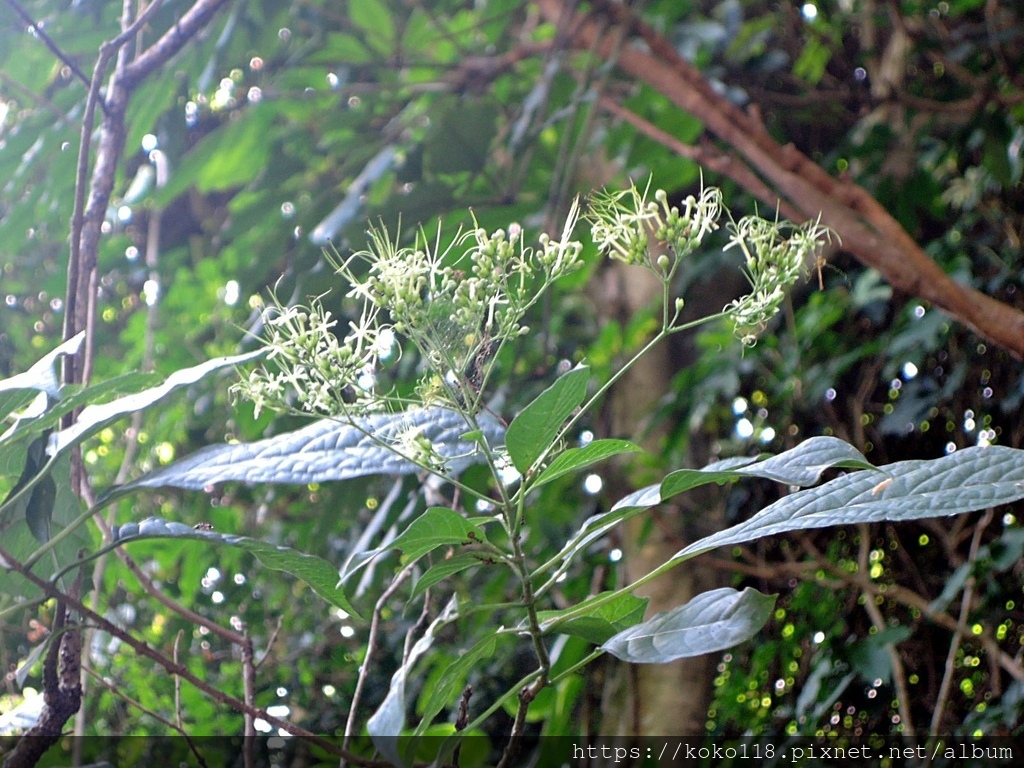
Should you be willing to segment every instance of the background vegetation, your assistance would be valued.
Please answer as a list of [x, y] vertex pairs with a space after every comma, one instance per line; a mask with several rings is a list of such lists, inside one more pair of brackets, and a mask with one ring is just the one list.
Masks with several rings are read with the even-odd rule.
[[[111, 5], [7, 1], [0, 13], [0, 376], [20, 373], [72, 332], [87, 330], [85, 363], [70, 364], [66, 382], [106, 381], [131, 371], [165, 373], [250, 349], [270, 289], [285, 303], [319, 295], [336, 314], [349, 310], [321, 248], [330, 242], [343, 252], [364, 247], [366, 220], [455, 227], [472, 213], [482, 226], [557, 231], [574, 194], [648, 175], [680, 199], [704, 182], [721, 185], [733, 210], [821, 220], [840, 236], [755, 349], [742, 349], [724, 324], [687, 336], [611, 396], [588, 430], [642, 442], [650, 455], [591, 478], [568, 477], [544, 489], [545, 525], [557, 541], [587, 516], [671, 469], [720, 457], [782, 451], [813, 435], [839, 435], [876, 463], [940, 456], [971, 445], [1023, 446], [1022, 177], [1024, 170], [1024, 20], [1013, 4], [996, 2], [644, 3], [631, 10], [605, 2], [465, 3], [364, 0], [350, 3], [200, 2]], [[757, 640], [732, 652], [653, 673], [602, 661], [531, 707], [535, 732], [760, 734], [1017, 733], [1024, 703], [1020, 509], [1001, 506], [975, 516], [817, 531], [704, 555], [701, 579], [781, 594], [772, 620]], [[88, 605], [220, 690], [242, 696], [243, 648], [254, 648], [260, 663], [251, 694], [255, 705], [318, 734], [343, 730], [367, 641], [368, 625], [326, 604], [302, 582], [262, 567], [243, 550], [177, 541], [139, 544], [104, 561], [82, 592]], [[227, 484], [200, 493], [157, 491], [112, 504], [90, 535], [151, 515], [291, 546], [341, 565], [369, 527], [388, 527], [415, 498], [415, 480], [373, 477], [302, 487]], [[649, 288], [615, 268], [602, 268], [588, 246], [587, 265], [541, 307], [504, 365], [523, 385], [504, 394], [513, 414], [566, 367], [584, 358], [603, 377], [652, 332]], [[91, 488], [105, 489], [215, 442], [258, 440], [302, 424], [229, 401], [229, 376], [202, 381], [126, 426], [105, 427], [81, 449]], [[238, 733], [244, 716], [97, 631], [88, 636], [80, 733]], [[572, 598], [626, 581], [633, 562], [694, 540], [693, 524], [720, 527], [748, 516], [787, 490], [766, 480], [685, 501], [594, 544], [564, 590]], [[698, 311], [716, 311], [740, 294], [735, 255], [721, 239], [685, 264], [676, 288]], [[362, 717], [380, 705], [416, 617], [399, 597], [384, 606]], [[4, 616], [4, 711], [24, 700], [16, 671], [53, 625], [52, 605]], [[527, 660], [497, 653], [466, 676], [482, 700], [522, 676]], [[410, 686], [429, 690], [461, 649], [455, 635], [432, 646]], [[397, 565], [392, 559], [367, 570], [349, 592], [366, 616]], [[503, 599], [506, 581], [483, 572], [456, 587], [489, 600]], [[494, 737], [510, 727], [511, 711], [486, 725]], [[674, 606], [684, 601], [675, 582], [659, 588]], [[471, 634], [489, 619], [475, 615], [458, 631]], [[115, 51], [107, 44], [142, 15]], [[39, 664], [24, 682], [40, 689]]]

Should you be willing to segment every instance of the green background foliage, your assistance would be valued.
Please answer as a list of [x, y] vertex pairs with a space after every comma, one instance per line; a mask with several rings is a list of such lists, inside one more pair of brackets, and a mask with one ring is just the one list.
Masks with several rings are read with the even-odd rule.
[[[560, 36], [531, 3], [277, 2], [229, 2], [202, 35], [142, 83], [128, 106], [126, 144], [99, 253], [92, 403], [141, 390], [211, 358], [252, 350], [270, 290], [285, 301], [319, 296], [338, 317], [354, 312], [321, 252], [328, 240], [343, 254], [364, 247], [367, 220], [432, 233], [439, 219], [449, 240], [471, 208], [479, 226], [551, 229], [575, 193], [649, 176], [678, 200], [704, 182], [719, 184], [736, 215], [764, 208], [751, 194], [593, 106], [592, 93], [612, 94], [633, 112], [684, 143], [701, 142], [702, 124], [648, 85], [623, 81], [601, 61], [549, 44]], [[867, 189], [948, 274], [1014, 307], [1022, 306], [1023, 20], [1008, 4], [904, 2], [883, 10], [822, 1], [810, 19], [796, 5], [726, 2], [648, 2], [641, 11], [708, 79], [743, 107], [757, 106], [771, 135]], [[728, 573], [732, 588], [780, 595], [759, 637], [721, 655], [706, 735], [889, 734], [908, 716], [924, 731], [943, 701], [942, 733], [1019, 733], [1024, 682], [994, 662], [997, 651], [1019, 660], [1023, 639], [1019, 505], [999, 505], [989, 514], [809, 531], [730, 547], [702, 557]], [[838, 436], [876, 465], [938, 457], [980, 444], [1023, 448], [1021, 362], [853, 259], [838, 243], [787, 304], [754, 349], [742, 349], [724, 323], [674, 341], [670, 385], [646, 431], [660, 434], [657, 450], [622, 469], [634, 489], [682, 466], [696, 446], [710, 459], [784, 452], [812, 436]], [[76, 157], [85, 88], [4, 3], [0, 25], [0, 377], [23, 372], [61, 341]], [[343, 731], [369, 628], [302, 580], [265, 568], [244, 548], [153, 538], [126, 547], [151, 586], [210, 623], [249, 634], [261, 659], [254, 701], [319, 734]], [[403, 563], [395, 553], [367, 562], [350, 559], [406, 528], [418, 502], [414, 477], [369, 477], [296, 486], [226, 483], [196, 493], [162, 489], [120, 498], [101, 514], [116, 526], [156, 517], [293, 549], [349, 570], [344, 592], [364, 617]], [[436, 554], [417, 581], [382, 607], [376, 655], [359, 712], [361, 723], [383, 703], [420, 609], [411, 600], [441, 582], [464, 603], [458, 621], [442, 628], [405, 683], [411, 718], [454, 722], [454, 699], [471, 682], [475, 701], [493, 702], [531, 670], [529, 658], [477, 606], [519, 599], [505, 567]], [[83, 445], [83, 459], [97, 490], [137, 477], [213, 444], [274, 438], [308, 423], [294, 416], [259, 415], [227, 395], [234, 373], [198, 379], [139, 418], [100, 425]], [[497, 367], [512, 382], [502, 412], [513, 415], [583, 360], [601, 381], [657, 326], [650, 314], [608, 319], [590, 298], [601, 275], [594, 247], [586, 245], [587, 268], [568, 279], [528, 319], [534, 331], [501, 351]], [[85, 733], [154, 734], [178, 718], [189, 734], [240, 733], [243, 716], [164, 674], [103, 631], [89, 635], [90, 677], [81, 722]], [[112, 557], [94, 571], [93, 608], [219, 689], [237, 692], [243, 664], [236, 646], [155, 600], [126, 562]], [[101, 42], [118, 32], [118, 4], [33, 1], [23, 5], [67, 55], [88, 72]], [[605, 661], [567, 675], [532, 704], [529, 727], [536, 733], [598, 732]], [[550, 469], [534, 500], [533, 541], [566, 542], [592, 514], [607, 512], [618, 499]], [[582, 545], [557, 594], [568, 605], [623, 584], [620, 543], [606, 536]], [[708, 297], [714, 312], [736, 297], [722, 275], [737, 259], [721, 236], [686, 262], [673, 287], [690, 301]], [[10, 673], [37, 648], [53, 618], [52, 602], [3, 616], [0, 660]], [[741, 522], [789, 491], [764, 478], [724, 490], [729, 523]], [[556, 644], [555, 671], [571, 670], [604, 635], [583, 624]], [[17, 452], [0, 452], [0, 495], [6, 496], [22, 474]], [[609, 457], [646, 433], [603, 435], [607, 414], [598, 413], [580, 426], [623, 443], [605, 445]], [[483, 726], [499, 745], [516, 711], [511, 706]], [[409, 381], [419, 362], [412, 353], [390, 363], [395, 382]], [[19, 682], [9, 674], [0, 696], [4, 712], [22, 699]], [[53, 518], [67, 521], [82, 511], [74, 497], [59, 496]], [[150, 23], [164, 30], [181, 10], [167, 2]], [[628, 601], [604, 618], [635, 617], [643, 607]], [[95, 526], [67, 552], [103, 541]], [[487, 477], [475, 466], [463, 481], [482, 490]], [[521, 471], [540, 454], [512, 448]], [[542, 562], [553, 555], [536, 543], [528, 555]], [[3, 591], [0, 611], [14, 606], [14, 591]], [[24, 678], [40, 688], [39, 663]], [[957, 623], [972, 629], [955, 642]]]

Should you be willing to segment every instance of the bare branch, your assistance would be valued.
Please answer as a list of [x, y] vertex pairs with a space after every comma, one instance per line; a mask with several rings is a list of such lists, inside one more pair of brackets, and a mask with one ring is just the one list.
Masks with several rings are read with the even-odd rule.
[[[893, 287], [928, 301], [1015, 356], [1024, 360], [1024, 313], [952, 279], [933, 261], [902, 227], [866, 190], [849, 180], [834, 178], [791, 145], [780, 146], [756, 119], [714, 91], [700, 72], [683, 59], [669, 40], [637, 19], [626, 6], [598, 0], [597, 12], [631, 31], [645, 46], [626, 45], [617, 57], [620, 71], [650, 85], [681, 108], [699, 118], [705, 126], [779, 192], [806, 219], [818, 218], [838, 234], [844, 248], [864, 264], [878, 270]], [[597, 39], [599, 56], [614, 55], [614, 40], [602, 36], [603, 23], [596, 17], [577, 16], [574, 25], [574, 45], [588, 50]], [[564, 10], [565, 0], [540, 0], [539, 5], [547, 20], [556, 20]]]
[[152, 660], [170, 674], [179, 676], [216, 701], [244, 714], [260, 718], [272, 725], [316, 745], [330, 753], [344, 758], [348, 761], [367, 768], [388, 768], [389, 762], [378, 760], [370, 760], [339, 747], [328, 740], [294, 724], [274, 716], [263, 710], [231, 696], [196, 676], [185, 666], [171, 660], [147, 644], [86, 606], [75, 597], [64, 593], [49, 581], [41, 578], [23, 565], [8, 552], [0, 546], [0, 556], [10, 569], [18, 573], [50, 597], [63, 602], [70, 608], [78, 612], [81, 617], [117, 638], [133, 649], [137, 654]]
[[[130, 88], [165, 63], [185, 45], [198, 31], [204, 27], [228, 0], [198, 0], [195, 4], [162, 36], [126, 67], [123, 76], [123, 84]], [[149, 8], [139, 19], [147, 15]]]
[[44, 43], [55, 56], [72, 71], [75, 76], [88, 88], [90, 83], [89, 79], [80, 68], [56, 43], [45, 31], [42, 26], [32, 18], [17, 0], [7, 0], [8, 4], [15, 12], [33, 31]]

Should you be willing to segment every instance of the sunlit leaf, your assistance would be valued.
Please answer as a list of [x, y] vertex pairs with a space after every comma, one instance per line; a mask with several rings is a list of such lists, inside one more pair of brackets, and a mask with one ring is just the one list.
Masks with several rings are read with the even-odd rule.
[[234, 547], [251, 553], [265, 566], [274, 570], [287, 572], [309, 585], [314, 591], [328, 602], [358, 619], [359, 615], [349, 602], [344, 592], [337, 585], [337, 568], [321, 558], [286, 547], [278, 546], [252, 538], [195, 528], [182, 523], [155, 518], [148, 518], [138, 523], [131, 522], [113, 528], [112, 541], [126, 543], [139, 540], [160, 538], [196, 540], [214, 544]]
[[583, 403], [590, 371], [587, 367], [580, 366], [563, 375], [545, 390], [520, 413], [509, 426], [506, 438], [506, 447], [513, 464], [520, 473], [525, 475], [534, 463], [556, 438], [565, 420]]
[[964, 513], [1024, 499], [1024, 451], [1000, 446], [966, 448], [935, 460], [914, 460], [892, 463], [875, 470], [860, 471], [836, 478], [818, 487], [803, 490], [780, 499], [744, 522], [700, 540], [680, 551], [673, 559], [684, 559], [717, 547], [734, 545], [785, 532], [849, 524], [908, 520]]
[[742, 593], [728, 587], [703, 593], [684, 605], [657, 615], [614, 636], [602, 645], [603, 649], [618, 658], [633, 663], [665, 663], [678, 659], [701, 655], [730, 648], [753, 637], [770, 618], [776, 600], [776, 596], [766, 596], [751, 588], [746, 588]]
[[[611, 601], [601, 602], [602, 595], [598, 595], [571, 608], [561, 611], [542, 611], [538, 615], [542, 631], [552, 631], [581, 638], [597, 645], [604, 643], [613, 636], [635, 625], [642, 620], [649, 601], [628, 593], [623, 593]], [[566, 612], [571, 612], [573, 617], [564, 621], [559, 620]], [[596, 605], [588, 610], [587, 602], [596, 602]]]
[[483, 530], [472, 524], [456, 511], [442, 507], [434, 507], [429, 509], [412, 522], [406, 530], [388, 545], [388, 549], [396, 549], [402, 551], [406, 561], [412, 561], [441, 546], [463, 546], [487, 540]]
[[176, 371], [170, 375], [161, 385], [99, 405], [90, 405], [83, 409], [72, 426], [55, 434], [49, 448], [50, 455], [57, 455], [106, 426], [127, 415], [133, 414], [153, 405], [180, 388], [194, 384], [220, 369], [237, 365], [262, 355], [263, 350], [234, 356], [214, 358], [196, 366]]
[[62, 356], [77, 353], [85, 337], [84, 331], [60, 345], [41, 358], [25, 372], [0, 381], [0, 420], [31, 402], [38, 392], [42, 392], [55, 401], [59, 396], [60, 383], [56, 369], [56, 363]]
[[543, 471], [534, 486], [538, 487], [564, 475], [619, 454], [643, 451], [640, 447], [629, 441], [617, 439], [600, 439], [578, 448], [571, 448], [559, 454]]
[[[339, 481], [369, 475], [400, 475], [421, 472], [422, 468], [394, 452], [409, 433], [428, 438], [438, 453], [446, 459], [448, 472], [456, 474], [483, 459], [480, 446], [463, 438], [467, 423], [457, 411], [431, 406], [395, 413], [379, 413], [353, 417], [351, 423], [323, 419], [301, 429], [252, 443], [239, 443], [209, 446], [175, 463], [158, 469], [128, 484], [111, 489], [101, 498], [102, 502], [141, 488], [172, 487], [197, 490], [222, 482], [309, 484], [315, 482]], [[491, 446], [501, 445], [503, 428], [495, 417], [483, 416], [478, 420]]]

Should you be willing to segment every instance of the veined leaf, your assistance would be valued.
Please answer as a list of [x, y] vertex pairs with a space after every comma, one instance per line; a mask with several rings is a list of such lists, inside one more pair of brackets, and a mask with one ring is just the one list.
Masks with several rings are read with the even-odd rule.
[[518, 415], [509, 426], [506, 438], [506, 447], [513, 464], [522, 475], [526, 475], [534, 463], [556, 438], [564, 422], [584, 401], [590, 368], [580, 366], [563, 375], [545, 390]]
[[730, 648], [753, 637], [770, 618], [776, 600], [776, 596], [767, 596], [747, 587], [742, 593], [728, 587], [703, 593], [684, 605], [657, 615], [614, 636], [602, 645], [602, 649], [622, 660], [634, 663], [666, 663], [677, 659], [691, 657]]
[[780, 499], [744, 522], [693, 543], [675, 555], [674, 560], [680, 561], [717, 547], [740, 544], [774, 534], [846, 524], [878, 522], [884, 520], [898, 521], [959, 514], [1024, 499], [1024, 451], [1000, 446], [968, 448], [935, 460], [916, 460], [897, 462], [880, 467], [878, 471], [860, 471], [836, 478], [819, 487], [803, 490]]
[[404, 532], [388, 545], [388, 549], [397, 549], [402, 551], [407, 561], [412, 561], [441, 546], [450, 545], [464, 545], [487, 540], [484, 531], [471, 523], [458, 513], [450, 509], [442, 507], [432, 507], [413, 521]]
[[144, 409], [158, 402], [176, 390], [194, 384], [212, 373], [225, 367], [237, 365], [262, 355], [264, 350], [234, 356], [214, 358], [196, 366], [176, 371], [170, 375], [161, 385], [99, 405], [90, 405], [83, 409], [74, 425], [57, 433], [51, 441], [49, 452], [51, 456], [59, 454], [118, 419]]
[[817, 483], [825, 469], [839, 467], [874, 470], [873, 466], [851, 445], [835, 437], [820, 436], [813, 437], [778, 455], [759, 458], [735, 457], [716, 462], [700, 469], [681, 469], [667, 475], [660, 485], [650, 486], [635, 492], [620, 500], [613, 508], [652, 506], [687, 490], [711, 483], [722, 483], [750, 476], [766, 478], [782, 483], [803, 487]]
[[[227, 481], [307, 484], [315, 482], [339, 481], [373, 474], [402, 475], [423, 471], [417, 465], [397, 454], [390, 446], [397, 446], [407, 434], [414, 433], [429, 439], [438, 453], [446, 459], [448, 472], [455, 474], [484, 459], [479, 444], [461, 437], [467, 426], [461, 414], [448, 409], [431, 406], [395, 413], [378, 413], [353, 418], [351, 423], [325, 419], [298, 430], [255, 442], [209, 446], [179, 461], [156, 470], [128, 484], [110, 489], [100, 499], [101, 503], [141, 488], [172, 487], [196, 490]], [[496, 418], [484, 415], [479, 422], [491, 446], [500, 445], [504, 429]]]
[[535, 488], [552, 481], [557, 478], [592, 464], [622, 453], [641, 452], [641, 448], [630, 441], [618, 439], [600, 439], [578, 448], [571, 448], [559, 454], [544, 470], [534, 485]]
[[336, 567], [319, 557], [288, 548], [246, 537], [193, 528], [182, 523], [155, 518], [148, 518], [138, 523], [130, 522], [113, 528], [112, 537], [114, 542], [127, 542], [157, 538], [190, 539], [239, 548], [253, 554], [263, 565], [274, 570], [287, 572], [304, 582], [331, 604], [359, 619], [359, 615], [349, 602], [344, 592], [336, 586], [338, 581]]
[[[552, 631], [578, 637], [600, 646], [618, 633], [622, 632], [635, 625], [642, 620], [648, 604], [648, 599], [635, 596], [629, 593], [624, 593], [610, 602], [601, 602], [589, 611], [586, 610], [587, 601], [562, 611], [544, 611], [537, 614], [542, 631]], [[559, 618], [570, 610], [574, 617], [560, 623]], [[604, 596], [598, 595], [588, 601], [598, 601]]]

